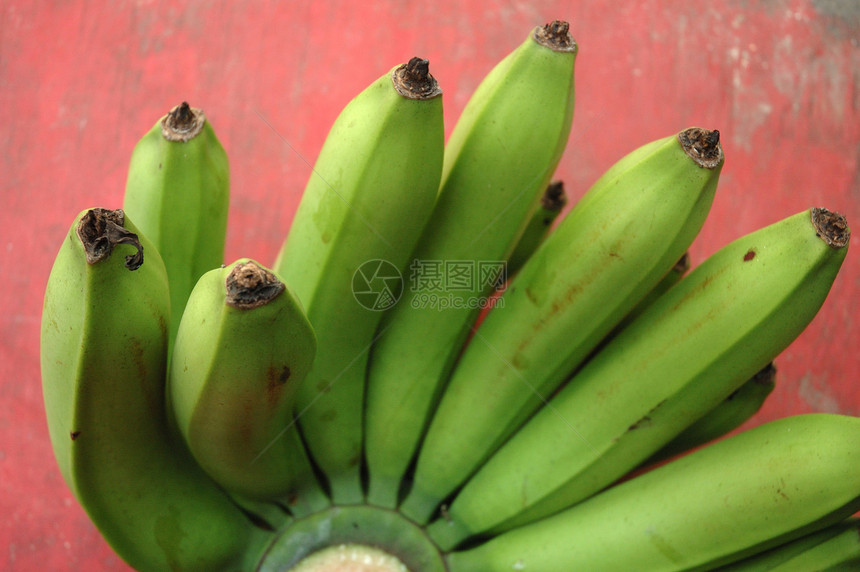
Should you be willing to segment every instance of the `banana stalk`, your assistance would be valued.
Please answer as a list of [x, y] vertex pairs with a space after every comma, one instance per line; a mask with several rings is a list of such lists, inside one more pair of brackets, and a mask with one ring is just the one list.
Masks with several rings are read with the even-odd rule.
[[367, 358], [383, 311], [396, 302], [402, 288], [402, 272], [432, 209], [441, 176], [444, 136], [441, 93], [425, 59], [415, 58], [381, 77], [350, 102], [335, 121], [319, 155], [275, 267], [276, 273], [291, 287], [303, 305], [317, 338], [317, 355], [311, 371], [299, 389], [295, 412], [312, 458], [326, 476], [334, 501], [340, 505], [363, 501], [361, 478], [364, 395]]
[[83, 210], [76, 218], [56, 257], [45, 292], [40, 346], [44, 401], [53, 449], [65, 481], [109, 544], [128, 564], [138, 570], [222, 570], [239, 568], [243, 552], [263, 539], [225, 493], [201, 471], [168, 430], [164, 403], [170, 298], [166, 270], [157, 250], [121, 210], [98, 209]]
[[703, 417], [788, 346], [810, 322], [823, 303], [847, 253], [850, 234], [844, 216], [815, 207], [749, 234], [723, 247], [673, 287], [607, 345], [464, 486], [448, 510], [449, 521], [431, 525], [430, 534], [446, 549], [475, 534], [508, 530], [565, 509], [603, 489], [648, 458], [697, 419]]
[[555, 170], [565, 148], [572, 123], [574, 104], [574, 70], [577, 48], [566, 23], [557, 21], [534, 29], [529, 37], [491, 70], [472, 95], [455, 126], [446, 146], [441, 186], [432, 217], [412, 256], [410, 288], [381, 325], [379, 339], [372, 351], [368, 374], [366, 441], [365, 446], [369, 477], [369, 502], [391, 508], [397, 504], [401, 482], [419, 444], [440, 391], [482, 307], [503, 278], [505, 264]]
[[[402, 572], [448, 572], [441, 553], [428, 539], [420, 527], [403, 518], [394, 511], [363, 505], [353, 506], [336, 506], [296, 521], [279, 533], [268, 548], [264, 559], [256, 570], [260, 572], [281, 572], [287, 570], [291, 572], [355, 571]], [[380, 559], [380, 553], [372, 547], [383, 547], [387, 556]]]

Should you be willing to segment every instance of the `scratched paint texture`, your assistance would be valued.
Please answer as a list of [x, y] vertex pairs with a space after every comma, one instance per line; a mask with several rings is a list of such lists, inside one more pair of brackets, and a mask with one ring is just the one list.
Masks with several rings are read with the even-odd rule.
[[[575, 201], [616, 159], [643, 143], [693, 125], [721, 130], [727, 161], [712, 213], [691, 251], [694, 264], [736, 237], [815, 205], [840, 211], [860, 230], [860, 4], [849, 0], [789, 0], [697, 2], [643, 0], [562, 2], [428, 2], [385, 0], [362, 2], [191, 2], [148, 0], [110, 2], [8, 0], [0, 6], [0, 262], [5, 294], [0, 322], [0, 566], [7, 570], [127, 570], [101, 539], [60, 478], [48, 442], [38, 370], [38, 336], [42, 294], [51, 262], [73, 216], [86, 206], [120, 207], [129, 153], [137, 139], [169, 108], [184, 99], [205, 110], [230, 155], [233, 187], [226, 259], [248, 256], [272, 262], [289, 225], [312, 163], [334, 118], [347, 101], [388, 68], [415, 55], [426, 57], [443, 89], [448, 133], [472, 90], [492, 65], [518, 44], [532, 27], [556, 18], [569, 20], [580, 49], [577, 65], [577, 108], [571, 140], [558, 171]], [[778, 359], [778, 388], [749, 426], [789, 414], [816, 410], [860, 415], [857, 288], [860, 277], [857, 253], [850, 253], [828, 301], [808, 330]]]

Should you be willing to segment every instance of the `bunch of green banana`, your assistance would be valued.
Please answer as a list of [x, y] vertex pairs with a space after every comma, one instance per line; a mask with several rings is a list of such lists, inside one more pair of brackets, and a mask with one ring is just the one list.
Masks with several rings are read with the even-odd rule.
[[789, 345], [812, 320], [826, 297], [847, 253], [847, 236], [844, 216], [814, 207], [735, 240], [712, 255], [653, 304], [586, 364], [578, 374], [471, 478], [447, 510], [447, 519], [433, 523], [428, 532], [446, 550], [473, 535], [510, 529], [565, 509], [605, 488], [637, 466], [721, 402]]
[[441, 187], [432, 216], [412, 256], [411, 288], [383, 321], [371, 357], [368, 374], [365, 450], [370, 482], [368, 496], [371, 503], [391, 508], [397, 505], [401, 483], [421, 439], [441, 389], [485, 301], [503, 277], [504, 264], [524, 230], [556, 168], [568, 140], [574, 109], [574, 65], [578, 48], [565, 22], [556, 21], [536, 29], [488, 73], [469, 99], [450, 136], [445, 149]]
[[533, 572], [557, 572], [563, 570], [594, 570], [607, 571], [650, 570], [671, 571], [712, 569], [836, 523], [860, 508], [860, 418], [830, 414], [805, 414], [770, 422], [709, 446], [659, 468], [618, 485], [589, 500], [556, 515], [503, 534], [475, 548], [447, 555], [450, 572], [527, 570]]
[[178, 427], [194, 458], [213, 479], [231, 493], [256, 500], [282, 500], [293, 512], [308, 513], [327, 506], [297, 432], [287, 430], [293, 423], [292, 413], [298, 388], [311, 369], [316, 350], [316, 341], [313, 331], [296, 298], [272, 272], [251, 259], [241, 259], [226, 267], [210, 270], [200, 278], [189, 299], [178, 331], [169, 377], [169, 389]]
[[63, 478], [105, 538], [124, 560], [138, 570], [223, 570], [238, 567], [249, 545], [257, 545], [255, 527], [222, 490], [186, 455], [181, 443], [173, 442], [166, 420], [164, 385], [170, 312], [167, 273], [157, 250], [121, 210], [95, 208], [78, 214], [58, 253], [46, 287], [41, 332], [41, 364], [44, 400], [52, 444]]
[[692, 128], [640, 147], [619, 161], [584, 195], [520, 271], [502, 295], [503, 308], [489, 313], [460, 359], [433, 418], [418, 457], [412, 490], [400, 509], [417, 521], [426, 523], [439, 503], [456, 490], [550, 395], [589, 354], [619, 320], [662, 280], [697, 235], [710, 209], [723, 162], [718, 132]]
[[775, 387], [776, 375], [776, 366], [771, 362], [745, 382], [712, 410], [697, 420], [648, 459], [645, 464], [653, 464], [690, 450], [721, 437], [736, 429], [758, 412]]
[[729, 243], [688, 274], [690, 246], [708, 216], [724, 161], [719, 132], [693, 127], [634, 149], [604, 173], [559, 222], [567, 198], [555, 172], [570, 135], [577, 45], [565, 21], [539, 26], [483, 78], [445, 143], [441, 90], [421, 57], [391, 69], [348, 103], [330, 129], [273, 269], [247, 257], [223, 266], [229, 178], [227, 156], [201, 112], [183, 103], [172, 110], [134, 147], [122, 210], [82, 210], [63, 240], [46, 287], [41, 334], [42, 379], [51, 441], [63, 478], [118, 555], [139, 571], [309, 571], [370, 563], [385, 572], [492, 572], [496, 570], [802, 570], [855, 565], [860, 551], [853, 514], [860, 506], [860, 417], [815, 413], [778, 420], [709, 444], [751, 418], [774, 387], [772, 360], [806, 327], [825, 299], [847, 253], [850, 231], [843, 215], [813, 207]]
[[362, 459], [363, 413], [366, 361], [383, 311], [398, 299], [401, 274], [433, 207], [441, 175], [444, 138], [441, 92], [426, 60], [414, 58], [376, 80], [345, 107], [333, 125], [319, 155], [275, 267], [304, 306], [318, 342], [316, 358], [308, 376], [299, 388], [295, 412], [310, 454], [325, 475], [335, 503], [360, 503], [364, 496], [360, 476]]
[[719, 568], [720, 572], [848, 572], [860, 570], [860, 517], [853, 517], [830, 526], [728, 566]]
[[160, 252], [167, 270], [171, 300], [170, 347], [173, 343], [185, 304], [198, 278], [206, 272], [223, 264], [229, 204], [229, 165], [227, 155], [202, 111], [183, 101], [157, 122], [136, 145], [131, 156], [122, 208], [139, 226]]

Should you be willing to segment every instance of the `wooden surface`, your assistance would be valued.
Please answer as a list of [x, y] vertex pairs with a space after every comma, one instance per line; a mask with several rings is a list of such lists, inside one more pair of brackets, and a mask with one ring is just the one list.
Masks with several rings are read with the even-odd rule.
[[[577, 106], [571, 140], [558, 172], [575, 201], [615, 160], [640, 145], [692, 125], [721, 130], [727, 160], [711, 216], [691, 251], [694, 264], [732, 239], [815, 205], [842, 212], [860, 230], [860, 6], [855, 0], [792, 0], [697, 2], [643, 0], [559, 2], [425, 2], [394, 0], [355, 2], [186, 2], [155, 0], [107, 2], [8, 0], [0, 5], [0, 266], [5, 290], [0, 341], [0, 570], [121, 570], [127, 568], [104, 543], [62, 481], [49, 446], [39, 379], [38, 340], [42, 296], [50, 265], [74, 215], [87, 206], [119, 207], [132, 145], [171, 107], [184, 99], [204, 109], [231, 158], [232, 200], [227, 249], [228, 262], [243, 255], [271, 263], [284, 237], [313, 162], [332, 121], [348, 100], [389, 68], [416, 55], [427, 58], [443, 90], [448, 133], [474, 87], [497, 61], [521, 42], [532, 27], [556, 19], [567, 19], [580, 46], [576, 72]], [[746, 426], [798, 412], [828, 411], [860, 415], [858, 376], [858, 253], [850, 253], [827, 302], [806, 332], [778, 359], [778, 387], [760, 414]]]

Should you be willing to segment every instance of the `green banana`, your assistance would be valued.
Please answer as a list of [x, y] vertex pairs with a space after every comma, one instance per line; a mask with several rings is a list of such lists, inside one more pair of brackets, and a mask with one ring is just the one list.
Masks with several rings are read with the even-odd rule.
[[384, 507], [396, 506], [400, 483], [417, 448], [438, 395], [488, 295], [496, 288], [507, 260], [553, 174], [565, 148], [571, 128], [574, 105], [574, 70], [577, 48], [565, 21], [535, 28], [524, 41], [487, 74], [469, 100], [446, 143], [441, 188], [432, 216], [412, 256], [411, 287], [400, 302], [384, 319], [369, 363], [365, 447], [369, 476], [368, 501]]
[[447, 561], [451, 572], [527, 570], [533, 572], [576, 570], [626, 571], [631, 570], [670, 571], [710, 569], [758, 552], [842, 520], [860, 508], [860, 418], [824, 413], [794, 416], [767, 423], [714, 444], [616, 486], [580, 504], [558, 514], [500, 535], [474, 549], [448, 554]]
[[448, 510], [449, 523], [441, 521], [430, 527], [430, 534], [445, 549], [472, 535], [508, 530], [562, 510], [603, 489], [648, 458], [697, 419], [705, 415], [790, 344], [810, 322], [823, 303], [847, 253], [850, 233], [844, 216], [815, 207], [758, 230], [724, 246], [661, 297], [596, 355], [564, 388], [480, 469], [459, 493]]
[[506, 271], [508, 276], [515, 275], [525, 262], [543, 241], [549, 233], [553, 224], [567, 203], [567, 198], [562, 181], [553, 181], [547, 187], [540, 200], [540, 205], [529, 220], [522, 234], [508, 259]]
[[[228, 266], [208, 271], [198, 281], [188, 301], [177, 336], [169, 371], [168, 385], [177, 425], [191, 453], [204, 470], [226, 490], [241, 497], [256, 500], [280, 500], [293, 509], [301, 505], [313, 507], [327, 506], [297, 432], [287, 430], [293, 421], [292, 412], [298, 388], [311, 369], [316, 349], [316, 340], [311, 326], [293, 293], [270, 271], [251, 259], [243, 258]], [[310, 512], [314, 508], [303, 508], [300, 513]]]
[[591, 352], [614, 325], [660, 282], [698, 234], [712, 203], [724, 159], [717, 131], [690, 128], [644, 145], [621, 159], [594, 184], [532, 256], [500, 297], [502, 308], [487, 315], [461, 357], [432, 420], [417, 460], [413, 488], [400, 509], [418, 522], [426, 522], [438, 504], [464, 482], [498, 446], [529, 417]]
[[159, 251], [167, 269], [171, 300], [171, 324], [169, 344], [171, 349], [186, 301], [198, 278], [205, 272], [223, 264], [229, 202], [229, 167], [227, 155], [202, 111], [183, 102], [159, 120], [136, 145], [131, 155], [123, 204], [123, 209], [150, 239]]
[[243, 553], [259, 534], [247, 518], [186, 454], [180, 443], [173, 442], [166, 421], [164, 386], [170, 313], [167, 273], [157, 250], [121, 210], [96, 209], [83, 210], [76, 218], [57, 255], [46, 286], [40, 343], [43, 392], [52, 446], [65, 481], [109, 544], [128, 564], [139, 570], [221, 570], [238, 568]]
[[415, 57], [374, 82], [347, 105], [336, 120], [322, 148], [275, 267], [303, 304], [318, 341], [316, 361], [298, 392], [296, 414], [312, 458], [326, 475], [334, 501], [340, 505], [362, 501], [361, 476], [364, 389], [367, 356], [383, 311], [397, 299], [400, 275], [432, 210], [440, 180], [444, 145], [444, 131], [441, 92], [425, 61]]
[[841, 571], [848, 572], [860, 569], [860, 518], [855, 517], [844, 520], [821, 530], [791, 541], [728, 566], [719, 568], [719, 572], [836, 572]]
[[648, 465], [656, 463], [690, 450], [721, 437], [736, 429], [758, 412], [765, 400], [775, 388], [776, 366], [771, 362], [745, 382], [716, 407], [697, 420], [648, 459], [644, 464]]

